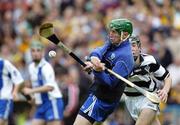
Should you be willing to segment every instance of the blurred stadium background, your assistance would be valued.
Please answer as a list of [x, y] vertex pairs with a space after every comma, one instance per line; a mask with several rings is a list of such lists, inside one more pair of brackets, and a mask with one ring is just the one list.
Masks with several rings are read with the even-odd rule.
[[[83, 69], [71, 58], [45, 39], [39, 37], [38, 32], [39, 26], [44, 22], [52, 22], [57, 28], [56, 34], [64, 41], [66, 45], [73, 49], [78, 56], [82, 59], [89, 54], [92, 49], [102, 44], [107, 38], [106, 27], [106, 23], [113, 18], [128, 18], [133, 22], [134, 28], [134, 34], [139, 35], [142, 42], [143, 52], [154, 55], [159, 62], [170, 71], [173, 81], [172, 87], [167, 104], [160, 104], [161, 112], [159, 115], [162, 125], [180, 125], [180, 45], [180, 0], [0, 0], [0, 56], [9, 60], [20, 70], [25, 80], [28, 80], [27, 66], [31, 61], [29, 46], [32, 40], [41, 40], [46, 46], [46, 59], [52, 63], [56, 73], [56, 78], [63, 93], [66, 106], [65, 109], [65, 125], [71, 125], [79, 107], [87, 95], [88, 88], [93, 78], [81, 70]], [[10, 125], [30, 125], [34, 107], [24, 102], [17, 102], [15, 105], [15, 110], [10, 119]], [[122, 99], [119, 107], [102, 125], [133, 125], [134, 121], [130, 117], [124, 105], [123, 99]], [[49, 58], [47, 53], [51, 50], [55, 50], [58, 55], [54, 58]]]

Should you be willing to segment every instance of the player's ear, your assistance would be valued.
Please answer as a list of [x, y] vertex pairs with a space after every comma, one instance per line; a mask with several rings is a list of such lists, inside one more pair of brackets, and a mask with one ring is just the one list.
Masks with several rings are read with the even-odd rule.
[[123, 35], [124, 39], [125, 38], [130, 34], [127, 32], [123, 32], [124, 37]]

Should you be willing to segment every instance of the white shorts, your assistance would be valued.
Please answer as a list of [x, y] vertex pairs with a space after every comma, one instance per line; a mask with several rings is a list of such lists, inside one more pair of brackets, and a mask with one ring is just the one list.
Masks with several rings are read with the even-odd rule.
[[139, 116], [141, 111], [143, 110], [141, 109], [148, 108], [146, 109], [151, 109], [157, 112], [158, 115], [159, 111], [159, 105], [157, 104], [152, 103], [149, 99], [146, 98], [148, 97], [142, 96], [134, 96], [136, 97], [129, 96], [125, 96], [125, 100], [126, 106], [131, 116], [135, 121], [137, 120]]

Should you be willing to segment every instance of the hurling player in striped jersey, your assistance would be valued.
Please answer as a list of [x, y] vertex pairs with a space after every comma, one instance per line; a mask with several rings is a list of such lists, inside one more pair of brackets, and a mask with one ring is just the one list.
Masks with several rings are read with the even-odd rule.
[[[152, 55], [145, 54], [141, 53], [141, 44], [140, 40], [138, 36], [131, 36], [130, 39], [131, 44], [132, 48], [132, 52], [134, 57], [135, 65], [133, 71], [129, 77], [128, 79], [135, 84], [149, 91], [150, 92], [157, 92], [159, 97], [162, 102], [166, 102], [168, 97], [168, 93], [170, 89], [172, 80], [168, 71], [158, 63]], [[125, 101], [126, 105], [132, 117], [136, 122], [136, 125], [160, 125], [160, 123], [157, 117], [157, 113], [159, 112], [159, 104], [152, 103], [150, 100], [135, 89], [129, 86], [127, 86], [125, 90], [125, 96], [126, 94]], [[163, 87], [158, 89], [157, 84], [157, 80], [163, 81]]]

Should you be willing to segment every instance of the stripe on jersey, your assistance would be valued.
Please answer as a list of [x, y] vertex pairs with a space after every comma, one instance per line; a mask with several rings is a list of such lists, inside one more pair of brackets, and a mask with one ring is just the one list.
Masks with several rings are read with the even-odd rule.
[[[151, 84], [151, 80], [147, 81], [148, 82], [144, 81], [134, 81], [133, 83], [137, 85], [138, 86], [149, 88], [150, 84]], [[130, 87], [128, 84], [127, 87]]]
[[125, 92], [126, 96], [141, 96], [142, 94], [143, 93], [137, 92]]
[[[158, 63], [156, 61], [153, 56], [149, 55], [143, 55], [143, 54], [140, 56], [141, 62], [140, 66], [136, 67], [133, 71], [129, 78], [129, 80], [138, 86], [143, 88], [151, 92], [155, 90], [157, 86], [156, 83], [155, 78], [159, 80], [163, 80], [168, 76], [169, 72], [163, 67]], [[129, 86], [127, 86], [125, 90], [125, 94], [131, 96], [138, 96], [140, 93], [135, 89]]]
[[[38, 82], [40, 86], [43, 86], [43, 78], [42, 71], [42, 67], [40, 67], [38, 71]], [[47, 92], [43, 92], [45, 93], [40, 93], [41, 97], [41, 99], [43, 102], [43, 103], [48, 100], [49, 100]]]
[[3, 75], [4, 62], [3, 60], [0, 60], [0, 91], [2, 89], [3, 85], [3, 77], [2, 79]]
[[153, 72], [157, 72], [155, 71], [159, 70], [160, 66], [160, 64], [156, 63], [157, 64], [152, 63], [150, 65], [149, 63], [150, 70], [148, 71]]
[[143, 66], [137, 68], [134, 68], [133, 72], [135, 76], [136, 75], [144, 75], [148, 73], [147, 69], [146, 71], [145, 68], [147, 65]]
[[168, 71], [166, 70], [161, 66], [160, 66], [159, 70], [154, 73], [157, 74], [160, 72], [166, 72], [164, 74], [160, 76], [158, 75], [155, 76], [156, 79], [161, 80], [165, 79], [166, 77], [170, 75]]
[[168, 75], [169, 77], [169, 72], [166, 71], [164, 75], [161, 77], [156, 77], [156, 79], [160, 80], [164, 80]]

